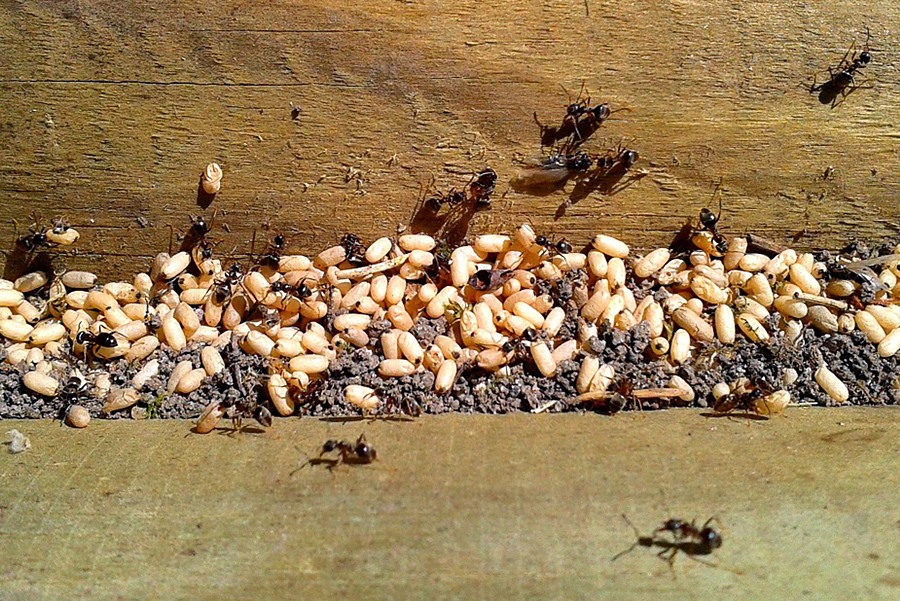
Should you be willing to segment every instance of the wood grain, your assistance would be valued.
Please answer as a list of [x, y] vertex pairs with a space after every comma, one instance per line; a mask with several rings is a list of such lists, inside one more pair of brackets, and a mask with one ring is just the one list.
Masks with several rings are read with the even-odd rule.
[[[482, 3], [373, 0], [352, 9], [323, 1], [253, 3], [228, 0], [214, 3], [56, 2], [28, 0], [0, 2], [0, 192], [4, 196], [0, 240], [12, 250], [16, 219], [21, 234], [35, 209], [46, 219], [63, 216], [84, 233], [77, 250], [59, 262], [123, 278], [148, 266], [151, 255], [169, 247], [170, 226], [183, 233], [191, 215], [213, 215], [222, 253], [245, 252], [256, 229], [258, 251], [267, 232], [288, 232], [290, 251], [318, 251], [351, 229], [369, 240], [410, 222], [422, 187], [434, 175], [441, 189], [465, 183], [470, 172], [489, 164], [501, 174], [497, 202], [465, 223], [471, 232], [503, 228], [528, 220], [541, 230], [583, 244], [598, 230], [613, 233], [642, 249], [665, 243], [683, 220], [706, 205], [722, 177], [725, 231], [753, 230], [782, 241], [805, 229], [798, 247], [833, 247], [855, 237], [878, 240], [897, 236], [898, 209], [896, 36], [886, 28], [897, 19], [900, 7], [885, 2], [863, 9], [851, 0], [796, 6], [788, 1], [735, 3], [562, 1]], [[639, 152], [648, 175], [612, 196], [596, 192], [566, 207], [572, 187], [543, 196], [515, 192], [508, 186], [520, 160], [540, 155], [539, 134], [532, 112], [547, 124], [561, 119], [567, 99], [561, 85], [575, 94], [584, 80], [593, 97], [630, 110], [616, 113], [591, 140], [596, 152], [625, 141]], [[868, 24], [872, 32], [869, 83], [832, 111], [804, 90], [813, 75], [837, 61]], [[211, 159], [225, 170], [222, 190], [209, 208], [198, 207], [197, 178]], [[292, 120], [292, 103], [302, 110]]]

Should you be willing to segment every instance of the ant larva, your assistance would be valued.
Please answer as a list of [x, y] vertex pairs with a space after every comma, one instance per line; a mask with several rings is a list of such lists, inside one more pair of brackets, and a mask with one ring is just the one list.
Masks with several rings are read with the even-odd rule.
[[[674, 564], [674, 559], [679, 551], [698, 562], [714, 567], [715, 565], [698, 559], [698, 556], [710, 555], [723, 544], [723, 539], [720, 533], [709, 524], [719, 521], [714, 517], [708, 519], [701, 527], [697, 528], [696, 523], [677, 518], [669, 518], [649, 536], [642, 535], [626, 515], [622, 514], [623, 518], [634, 531], [636, 540], [632, 546], [614, 556], [611, 562], [628, 553], [638, 546], [661, 549], [656, 555], [669, 563], [670, 569]], [[671, 533], [671, 540], [656, 536], [661, 533]]]
[[830, 104], [833, 109], [845, 100], [848, 95], [861, 87], [855, 80], [855, 75], [861, 75], [861, 71], [870, 63], [872, 57], [869, 48], [870, 31], [867, 26], [864, 49], [858, 54], [855, 50], [855, 39], [835, 68], [828, 67], [829, 79], [821, 84], [817, 84], [815, 78], [809, 89], [810, 94], [818, 93], [818, 99], [821, 104]]

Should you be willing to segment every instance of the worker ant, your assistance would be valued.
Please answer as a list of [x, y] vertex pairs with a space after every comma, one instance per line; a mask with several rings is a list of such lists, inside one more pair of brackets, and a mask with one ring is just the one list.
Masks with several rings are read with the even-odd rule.
[[[282, 234], [277, 234], [269, 243], [268, 248], [258, 260], [256, 264], [257, 267], [266, 267], [277, 270], [286, 242], [286, 237]], [[255, 241], [255, 231], [254, 233], [254, 243]]]
[[281, 280], [271, 283], [271, 290], [274, 292], [281, 292], [294, 297], [302, 301], [305, 300], [311, 296], [313, 292], [305, 282], [306, 278], [295, 286], [291, 285], [285, 281]]
[[242, 266], [237, 262], [233, 262], [229, 268], [218, 275], [213, 281], [210, 292], [213, 296], [213, 302], [218, 305], [224, 305], [228, 303], [234, 295], [236, 287], [241, 284], [244, 275]]
[[[52, 231], [42, 227], [40, 218], [36, 213], [32, 213], [32, 224], [29, 228], [29, 234], [17, 238], [16, 243], [20, 248], [29, 253], [44, 249], [54, 248], [60, 244], [54, 242], [48, 237], [47, 232]], [[14, 225], [18, 226], [14, 219]]]
[[77, 344], [84, 345], [86, 355], [96, 355], [96, 351], [101, 348], [116, 348], [118, 345], [118, 341], [115, 337], [114, 332], [110, 331], [101, 331], [95, 334], [88, 330], [80, 330], [76, 335], [75, 341]]
[[859, 75], [861, 70], [865, 68], [872, 59], [868, 44], [870, 37], [870, 33], [867, 26], [866, 31], [866, 42], [863, 50], [857, 54], [855, 50], [855, 40], [835, 68], [828, 67], [829, 78], [826, 82], [817, 85], [815, 78], [809, 89], [809, 93], [813, 94], [818, 92], [818, 99], [821, 104], [830, 104], [832, 109], [841, 103], [847, 96], [860, 87], [856, 82], [854, 75]]
[[563, 254], [571, 253], [573, 249], [572, 245], [563, 238], [556, 242], [555, 243], [545, 236], [540, 235], [535, 238], [535, 243], [552, 253]]
[[[309, 460], [295, 471], [298, 471], [307, 465], [314, 465], [325, 464], [329, 471], [334, 470], [339, 464], [356, 465], [363, 465], [370, 464], [377, 459], [377, 451], [366, 442], [365, 435], [361, 434], [355, 443], [330, 439], [323, 444], [317, 457]], [[336, 457], [325, 457], [325, 455], [336, 452], [340, 453]]]
[[489, 269], [482, 269], [477, 271], [469, 278], [468, 283], [474, 290], [489, 292], [496, 290], [500, 288], [513, 278], [515, 274], [515, 270]]
[[346, 256], [346, 260], [355, 266], [369, 264], [365, 257], [366, 248], [363, 244], [359, 236], [349, 233], [344, 235], [339, 244], [344, 248]]
[[566, 108], [566, 114], [558, 127], [543, 125], [539, 120], [535, 111], [533, 117], [541, 131], [540, 137], [542, 146], [548, 147], [568, 138], [573, 148], [578, 146], [589, 138], [597, 131], [604, 121], [608, 119], [613, 112], [607, 103], [603, 103], [591, 106], [590, 95], [584, 96], [585, 86], [583, 82], [581, 89], [577, 98], [573, 102], [571, 95], [563, 88], [569, 98], [569, 103]]
[[720, 179], [713, 193], [713, 199], [719, 194], [719, 201], [718, 214], [705, 207], [700, 210], [698, 219], [700, 225], [695, 227], [690, 219], [686, 220], [681, 229], [670, 245], [670, 249], [675, 252], [687, 252], [691, 247], [691, 242], [694, 235], [707, 230], [712, 236], [712, 242], [717, 252], [724, 254], [728, 249], [728, 243], [718, 230], [718, 226], [722, 213], [722, 197], [719, 193], [723, 181]]
[[[698, 562], [715, 567], [714, 565], [700, 560], [697, 556], [706, 556], [722, 546], [723, 542], [721, 534], [709, 524], [718, 521], [714, 516], [706, 521], [699, 529], [694, 521], [690, 522], [677, 518], [668, 519], [649, 536], [643, 536], [625, 514], [621, 514], [623, 518], [635, 532], [636, 540], [631, 547], [613, 557], [612, 562], [631, 551], [638, 546], [650, 548], [662, 548], [656, 555], [669, 563], [671, 569], [674, 564], [674, 559], [679, 551]], [[671, 533], [671, 540], [656, 536], [662, 533]]]
[[452, 188], [446, 193], [436, 191], [434, 196], [428, 198], [425, 202], [425, 206], [436, 212], [445, 204], [451, 207], [456, 207], [463, 203], [466, 199], [466, 193], [465, 189], [459, 190]]
[[472, 180], [468, 185], [469, 195], [474, 200], [476, 208], [483, 208], [491, 205], [491, 197], [494, 191], [498, 177], [497, 173], [490, 167], [487, 167], [480, 172], [474, 174]]

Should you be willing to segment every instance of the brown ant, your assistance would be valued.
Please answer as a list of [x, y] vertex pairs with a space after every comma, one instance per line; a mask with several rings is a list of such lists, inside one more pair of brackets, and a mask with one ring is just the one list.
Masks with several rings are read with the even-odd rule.
[[818, 92], [818, 99], [821, 104], [830, 104], [832, 109], [842, 102], [847, 96], [860, 87], [856, 82], [854, 76], [868, 65], [871, 60], [868, 43], [871, 35], [867, 26], [866, 31], [866, 40], [864, 49], [857, 54], [855, 50], [855, 40], [835, 68], [828, 67], [829, 78], [826, 82], [817, 85], [815, 79], [809, 89], [809, 93], [813, 94]]
[[[636, 540], [631, 547], [613, 557], [612, 562], [631, 551], [638, 546], [650, 548], [662, 548], [656, 555], [669, 563], [670, 569], [673, 565], [675, 556], [680, 551], [696, 561], [715, 567], [714, 565], [701, 560], [696, 556], [704, 556], [712, 554], [714, 550], [720, 548], [723, 543], [722, 535], [714, 528], [710, 524], [718, 519], [711, 518], [698, 528], [696, 523], [677, 518], [668, 519], [649, 536], [643, 536], [628, 518], [622, 513], [623, 518], [635, 532]], [[671, 540], [656, 536], [661, 533], [671, 533]]]
[[[331, 471], [341, 464], [354, 465], [363, 465], [370, 464], [377, 459], [377, 451], [366, 442], [365, 435], [361, 434], [355, 443], [330, 439], [323, 444], [317, 457], [309, 460], [295, 471], [298, 471], [307, 465], [314, 465], [325, 464], [327, 469]], [[336, 457], [325, 457], [325, 455], [336, 452], [340, 453]]]

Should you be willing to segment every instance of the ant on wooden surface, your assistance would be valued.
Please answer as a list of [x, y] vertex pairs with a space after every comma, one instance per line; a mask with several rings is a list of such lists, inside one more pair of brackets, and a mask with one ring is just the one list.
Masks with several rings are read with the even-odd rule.
[[862, 86], [856, 82], [855, 76], [862, 75], [861, 71], [870, 63], [872, 58], [869, 48], [870, 31], [867, 26], [864, 49], [858, 54], [855, 49], [855, 39], [835, 68], [828, 67], [829, 79], [823, 83], [817, 84], [815, 77], [809, 89], [810, 94], [818, 93], [818, 99], [821, 104], [830, 104], [832, 109], [842, 103], [847, 96]]

